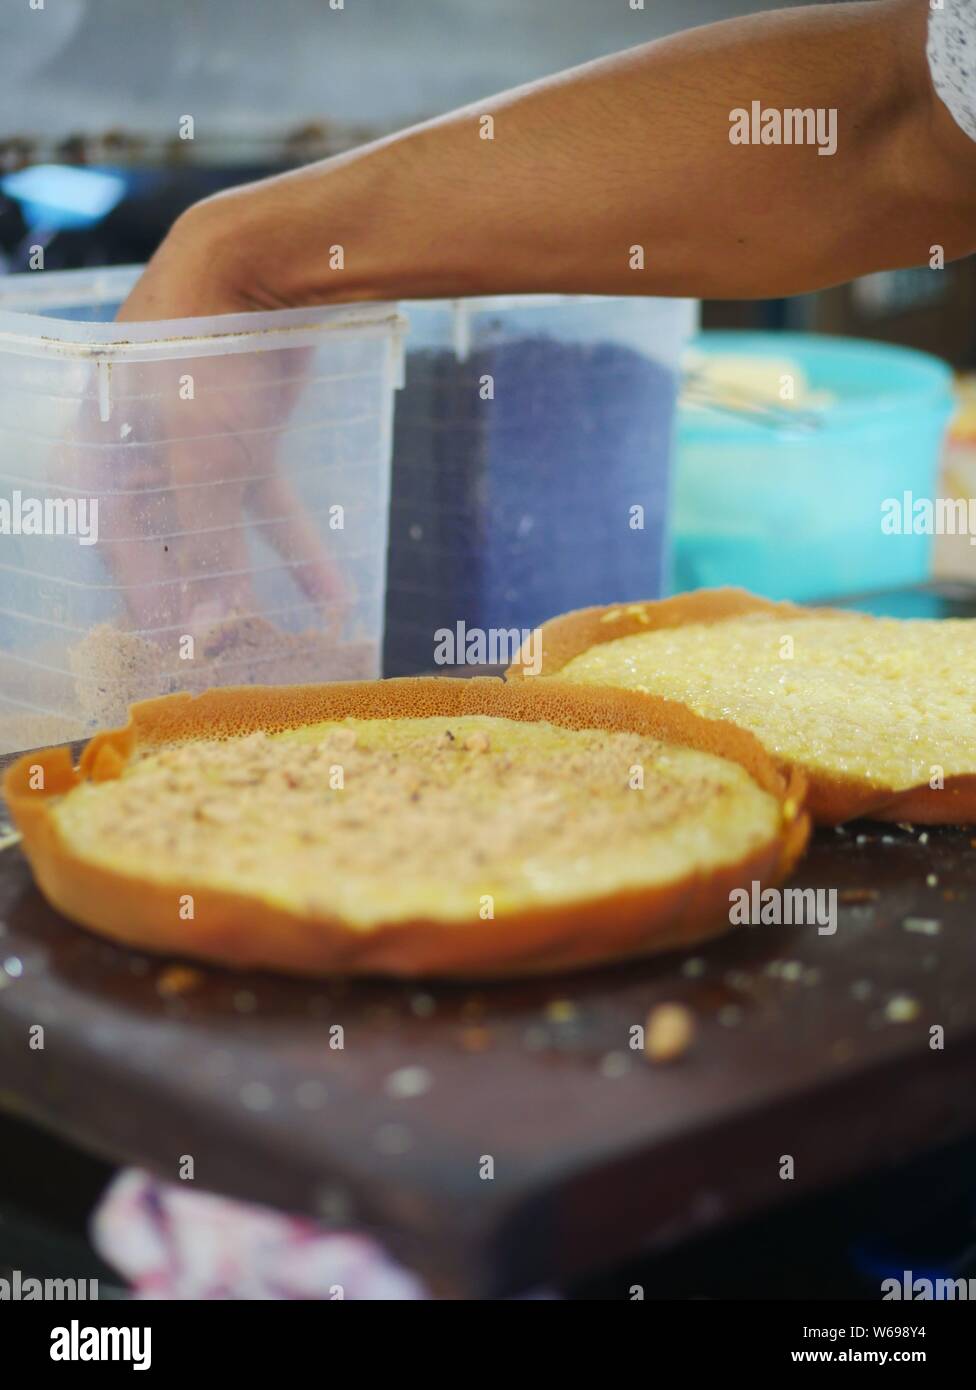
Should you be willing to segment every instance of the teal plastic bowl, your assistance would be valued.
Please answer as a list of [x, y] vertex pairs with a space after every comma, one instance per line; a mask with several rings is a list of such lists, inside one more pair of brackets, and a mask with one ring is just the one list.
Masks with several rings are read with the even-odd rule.
[[804, 600], [914, 583], [928, 578], [933, 537], [882, 531], [883, 502], [910, 492], [917, 498], [935, 497], [942, 441], [953, 409], [950, 368], [938, 359], [916, 351], [879, 343], [814, 335], [723, 331], [701, 334], [693, 344], [699, 354], [788, 359], [802, 369], [812, 390], [829, 392], [833, 403], [818, 409], [819, 429], [774, 428], [722, 412], [683, 406], [679, 412], [672, 524], [671, 591], [735, 583], [768, 597]]

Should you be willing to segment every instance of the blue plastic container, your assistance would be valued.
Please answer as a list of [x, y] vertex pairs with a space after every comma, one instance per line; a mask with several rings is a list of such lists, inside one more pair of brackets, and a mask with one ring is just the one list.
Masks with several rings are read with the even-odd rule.
[[882, 530], [883, 503], [909, 492], [916, 498], [935, 498], [941, 445], [953, 407], [950, 369], [938, 359], [916, 351], [874, 342], [802, 334], [716, 332], [701, 334], [693, 346], [701, 354], [790, 361], [800, 368], [813, 392], [828, 392], [832, 402], [815, 411], [823, 420], [818, 430], [777, 429], [735, 415], [684, 405], [679, 410], [672, 529], [671, 591], [734, 583], [773, 598], [804, 600], [914, 583], [928, 578], [933, 537], [922, 534], [890, 534]]
[[403, 306], [408, 318], [406, 380], [395, 409], [384, 672], [392, 676], [433, 669], [439, 632], [463, 621], [469, 629], [530, 629], [554, 614], [584, 605], [659, 596], [666, 580], [666, 528], [673, 455], [673, 428], [681, 355], [697, 325], [697, 305], [691, 301], [642, 298], [519, 296], [471, 300], [414, 302]]

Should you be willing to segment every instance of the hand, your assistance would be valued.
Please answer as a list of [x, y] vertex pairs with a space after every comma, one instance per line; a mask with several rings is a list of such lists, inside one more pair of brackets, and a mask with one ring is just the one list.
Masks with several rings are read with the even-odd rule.
[[[243, 617], [255, 611], [249, 538], [259, 534], [289, 568], [301, 593], [316, 604], [340, 600], [344, 587], [336, 566], [323, 549], [321, 530], [278, 467], [277, 448], [281, 430], [296, 407], [312, 355], [310, 350], [285, 348], [254, 353], [230, 353], [115, 367], [113, 387], [135, 418], [130, 424], [113, 416], [109, 436], [117, 442], [120, 429], [132, 429], [129, 447], [99, 449], [101, 476], [93, 481], [101, 502], [100, 544], [116, 582], [124, 587], [130, 615], [139, 629], [174, 625], [196, 635], [229, 616]], [[119, 322], [208, 317], [253, 311], [257, 307], [240, 271], [242, 263], [228, 235], [233, 198], [199, 204], [176, 223], [118, 313]]]

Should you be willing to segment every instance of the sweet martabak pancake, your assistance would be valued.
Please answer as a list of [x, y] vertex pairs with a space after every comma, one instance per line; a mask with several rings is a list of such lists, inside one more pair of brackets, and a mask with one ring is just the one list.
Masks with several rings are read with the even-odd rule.
[[666, 600], [589, 609], [563, 615], [542, 626], [542, 675], [577, 685], [612, 686], [683, 702], [702, 716], [730, 720], [755, 734], [773, 758], [804, 773], [809, 785], [807, 804], [815, 820], [830, 825], [858, 816], [934, 823], [976, 821], [976, 621], [881, 619], [858, 613], [770, 602], [736, 589], [698, 591]]
[[94, 930], [146, 950], [298, 973], [493, 976], [570, 968], [659, 950], [708, 936], [729, 925], [729, 892], [754, 880], [773, 885], [787, 873], [808, 838], [801, 776], [783, 777], [751, 734], [669, 703], [622, 691], [486, 680], [416, 679], [306, 687], [246, 688], [164, 698], [134, 706], [128, 728], [95, 736], [75, 769], [66, 748], [25, 755], [7, 773], [5, 792], [39, 886], [56, 908]]

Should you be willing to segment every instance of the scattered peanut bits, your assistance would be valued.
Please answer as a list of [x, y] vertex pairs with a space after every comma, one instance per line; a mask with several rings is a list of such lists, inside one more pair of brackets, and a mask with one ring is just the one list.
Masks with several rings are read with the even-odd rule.
[[840, 890], [837, 900], [844, 905], [862, 905], [876, 901], [880, 896], [877, 890], [865, 887], [853, 887]]
[[464, 739], [464, 749], [470, 752], [487, 753], [490, 749], [491, 745], [488, 733], [483, 729], [476, 729]]
[[886, 1020], [892, 1023], [908, 1023], [917, 1019], [921, 1011], [921, 1007], [918, 1001], [911, 996], [902, 994], [894, 996], [886, 1003], [884, 1013]]
[[[89, 862], [174, 886], [190, 883], [261, 897], [295, 912], [336, 916], [362, 930], [378, 923], [426, 918], [475, 923], [487, 894], [496, 918], [535, 906], [596, 896], [678, 878], [743, 858], [774, 839], [781, 820], [780, 805], [738, 763], [638, 734], [472, 715], [322, 722], [276, 733], [150, 747], [130, 761], [116, 780], [80, 785], [51, 809], [59, 830]], [[629, 778], [635, 764], [643, 768], [644, 793], [635, 796]]]
[[180, 965], [172, 965], [163, 970], [158, 976], [156, 984], [157, 993], [164, 997], [173, 997], [182, 995], [198, 987], [205, 980], [202, 972], [194, 968]]
[[696, 1025], [695, 1016], [686, 1006], [676, 1003], [669, 1003], [656, 1006], [650, 1011], [645, 1024], [645, 1056], [651, 1063], [670, 1063], [684, 1056], [694, 1040]]

